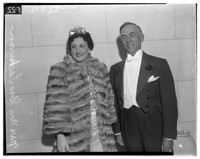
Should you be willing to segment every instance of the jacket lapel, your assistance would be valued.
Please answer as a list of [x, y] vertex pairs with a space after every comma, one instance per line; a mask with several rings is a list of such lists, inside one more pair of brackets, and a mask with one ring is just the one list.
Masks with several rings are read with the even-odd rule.
[[123, 80], [124, 82], [123, 78], [124, 74], [123, 76], [124, 72], [124, 69], [125, 61], [124, 59], [120, 64], [117, 70], [117, 75], [115, 79], [116, 84], [118, 93], [120, 94], [122, 100], [123, 102], [124, 96], [124, 94], [123, 96], [124, 92], [124, 85]]
[[[151, 60], [149, 56], [150, 55], [148, 55], [144, 52], [143, 51], [143, 55], [141, 64], [140, 71], [138, 79], [137, 91], [137, 95], [138, 95], [147, 82], [149, 77], [152, 75], [153, 71], [154, 65]], [[146, 67], [150, 66], [149, 67], [149, 68]]]

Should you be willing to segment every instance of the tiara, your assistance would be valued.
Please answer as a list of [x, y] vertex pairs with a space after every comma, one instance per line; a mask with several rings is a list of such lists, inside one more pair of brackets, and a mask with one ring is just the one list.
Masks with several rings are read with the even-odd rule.
[[84, 28], [80, 26], [76, 26], [76, 27], [70, 30], [69, 32], [69, 36], [71, 36], [75, 34], [75, 33], [78, 34], [86, 34], [85, 28]]

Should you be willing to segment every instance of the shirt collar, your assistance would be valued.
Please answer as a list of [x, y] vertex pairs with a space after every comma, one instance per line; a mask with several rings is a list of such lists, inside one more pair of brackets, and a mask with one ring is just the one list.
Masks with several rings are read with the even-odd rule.
[[138, 50], [134, 56], [131, 55], [127, 53], [127, 57], [126, 61], [128, 62], [133, 61], [141, 61], [142, 55], [143, 53], [141, 49], [139, 50]]

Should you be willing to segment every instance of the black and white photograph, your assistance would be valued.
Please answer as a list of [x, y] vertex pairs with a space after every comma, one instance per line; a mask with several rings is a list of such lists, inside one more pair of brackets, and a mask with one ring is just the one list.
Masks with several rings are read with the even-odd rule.
[[197, 16], [198, 3], [136, 3], [130, 3], [32, 3], [3, 3], [3, 119], [3, 155], [22, 155], [26, 154], [63, 155], [148, 155], [191, 156], [197, 156]]

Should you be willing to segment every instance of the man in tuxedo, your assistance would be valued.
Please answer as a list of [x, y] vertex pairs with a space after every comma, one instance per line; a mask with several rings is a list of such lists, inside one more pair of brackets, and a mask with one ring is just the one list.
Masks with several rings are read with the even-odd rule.
[[127, 59], [113, 65], [110, 70], [110, 77], [115, 97], [115, 105], [118, 117], [118, 122], [112, 126], [115, 133], [117, 143], [121, 145], [125, 144], [126, 151], [133, 152], [173, 152], [173, 140], [175, 140], [177, 136], [177, 119], [178, 117], [177, 102], [174, 85], [173, 77], [168, 64], [166, 60], [161, 58], [155, 57], [147, 54], [141, 50], [141, 44], [144, 40], [144, 36], [140, 27], [134, 23], [126, 22], [120, 28], [120, 36], [123, 44], [127, 51]]

